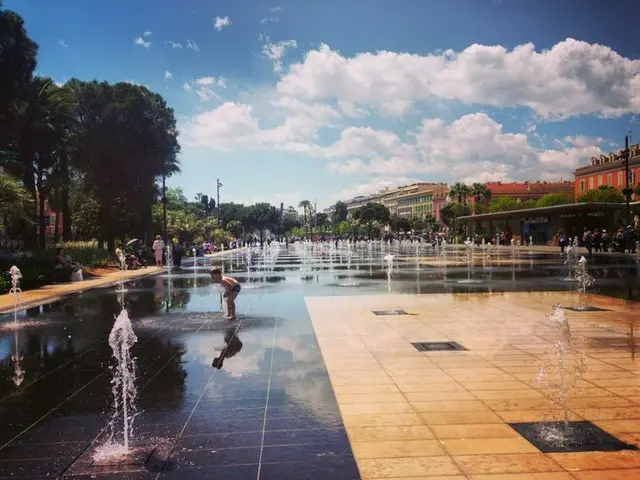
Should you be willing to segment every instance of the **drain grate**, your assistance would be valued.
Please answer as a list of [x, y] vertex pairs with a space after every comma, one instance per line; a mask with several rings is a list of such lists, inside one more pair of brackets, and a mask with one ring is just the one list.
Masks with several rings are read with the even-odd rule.
[[461, 345], [456, 342], [422, 342], [418, 343], [411, 343], [417, 350], [422, 352], [429, 351], [467, 351], [467, 349]]
[[403, 310], [384, 310], [382, 311], [373, 311], [374, 314], [378, 316], [389, 316], [408, 315], [412, 315]]
[[627, 444], [591, 423], [586, 421], [568, 422], [566, 428], [564, 422], [513, 423], [509, 425], [543, 453], [583, 452], [602, 451], [638, 450], [637, 446]]
[[576, 312], [601, 312], [610, 311], [612, 310], [597, 307], [593, 306], [587, 306], [582, 308], [578, 307], [564, 307], [565, 310], [568, 310]]

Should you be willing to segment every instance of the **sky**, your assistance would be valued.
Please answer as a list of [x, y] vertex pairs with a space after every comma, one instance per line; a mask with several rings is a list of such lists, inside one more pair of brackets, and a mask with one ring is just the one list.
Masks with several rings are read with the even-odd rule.
[[640, 46], [635, 31], [624, 23], [640, 14], [640, 2], [632, 0], [396, 0], [112, 0], [108, 1], [64, 0], [4, 0], [4, 7], [22, 14], [29, 34], [40, 45], [37, 72], [62, 83], [73, 77], [87, 80], [126, 81], [144, 85], [162, 95], [174, 110], [179, 127], [181, 173], [169, 179], [169, 186], [182, 188], [189, 199], [201, 192], [215, 197], [217, 177], [222, 184], [219, 200], [251, 203], [262, 201], [289, 206], [307, 198], [322, 209], [337, 201], [416, 181], [457, 182], [573, 179], [572, 172], [595, 155], [620, 148], [628, 132], [640, 141]]

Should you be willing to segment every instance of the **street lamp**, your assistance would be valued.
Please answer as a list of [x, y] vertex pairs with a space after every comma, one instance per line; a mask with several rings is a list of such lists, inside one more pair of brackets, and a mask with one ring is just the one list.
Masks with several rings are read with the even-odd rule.
[[216, 199], [217, 205], [217, 215], [218, 227], [220, 224], [220, 193], [219, 195], [220, 188], [224, 185], [220, 182], [219, 178], [216, 179], [217, 193], [217, 201]]
[[167, 172], [163, 171], [162, 180], [162, 188], [163, 194], [162, 198], [163, 208], [163, 237], [166, 244], [167, 241], [167, 209], [166, 186], [166, 173]]

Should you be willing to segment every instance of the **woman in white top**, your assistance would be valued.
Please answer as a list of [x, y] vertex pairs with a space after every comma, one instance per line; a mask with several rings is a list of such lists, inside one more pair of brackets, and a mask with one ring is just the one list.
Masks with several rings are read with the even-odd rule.
[[156, 265], [161, 268], [163, 265], [163, 259], [164, 243], [160, 235], [157, 235], [152, 247], [154, 251], [155, 255]]

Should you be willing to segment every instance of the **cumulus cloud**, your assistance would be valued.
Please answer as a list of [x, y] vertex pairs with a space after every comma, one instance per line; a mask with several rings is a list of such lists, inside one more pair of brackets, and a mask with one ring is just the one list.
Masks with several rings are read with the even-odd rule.
[[164, 74], [164, 78], [165, 80], [169, 80], [173, 79], [173, 74], [171, 72], [167, 70]]
[[333, 99], [349, 104], [377, 107], [383, 114], [403, 115], [416, 101], [435, 98], [502, 107], [528, 107], [541, 117], [558, 118], [584, 114], [596, 114], [615, 117], [630, 113], [640, 113], [640, 60], [627, 59], [606, 46], [579, 41], [569, 38], [547, 50], [537, 51], [532, 43], [521, 45], [509, 50], [501, 46], [473, 45], [459, 52], [451, 50], [425, 55], [381, 51], [376, 53], [361, 53], [349, 58], [323, 44], [318, 49], [308, 52], [303, 61], [292, 66], [278, 84], [278, 89], [281, 93], [315, 101]]
[[592, 146], [596, 146], [601, 144], [606, 140], [601, 137], [591, 137], [583, 135], [576, 135], [574, 136], [568, 136], [564, 137], [563, 142], [566, 144], [572, 145], [579, 148], [583, 148]]
[[297, 48], [297, 42], [294, 40], [288, 40], [275, 43], [268, 43], [264, 45], [262, 51], [263, 55], [271, 61], [273, 65], [273, 69], [275, 73], [281, 73], [283, 66], [282, 61], [288, 50]]
[[199, 52], [200, 50], [199, 46], [195, 42], [191, 40], [187, 40], [187, 43], [186, 48], [194, 51]]
[[225, 27], [231, 25], [231, 21], [229, 17], [228, 16], [222, 17], [217, 16], [214, 20], [213, 25], [216, 30], [220, 31]]
[[59, 45], [63, 48], [68, 48], [68, 45], [64, 40], [60, 39], [59, 41]]
[[152, 45], [151, 41], [146, 41], [141, 37], [136, 37], [134, 40], [134, 44], [137, 45], [143, 46], [144, 48], [148, 48]]
[[187, 82], [184, 82], [183, 87], [184, 90], [187, 91], [191, 91], [192, 89], [191, 85]]
[[180, 43], [171, 41], [167, 41], [167, 43], [170, 47], [172, 49], [183, 49], [183, 45]]
[[232, 151], [241, 148], [247, 150], [263, 148], [289, 152], [308, 153], [314, 149], [320, 149], [312, 143], [318, 138], [318, 129], [341, 117], [339, 113], [327, 105], [306, 105], [296, 100], [281, 99], [275, 101], [272, 105], [289, 113], [280, 125], [270, 129], [263, 129], [254, 115], [252, 106], [240, 103], [226, 102], [216, 108], [198, 114], [180, 126], [186, 145], [209, 148], [225, 151]]
[[143, 35], [144, 37], [148, 37], [152, 35], [152, 32], [150, 31], [145, 31]]

